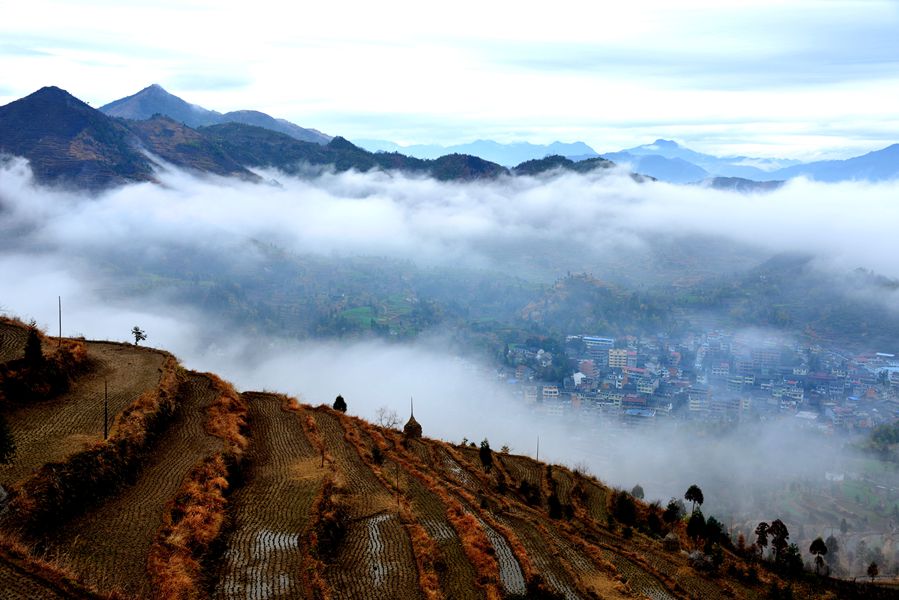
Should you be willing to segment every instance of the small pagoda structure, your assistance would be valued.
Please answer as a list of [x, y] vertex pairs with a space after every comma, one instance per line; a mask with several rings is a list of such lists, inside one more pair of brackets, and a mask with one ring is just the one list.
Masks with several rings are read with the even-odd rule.
[[414, 439], [421, 438], [422, 434], [422, 427], [416, 420], [414, 417], [414, 405], [410, 397], [410, 418], [403, 428], [404, 439]]

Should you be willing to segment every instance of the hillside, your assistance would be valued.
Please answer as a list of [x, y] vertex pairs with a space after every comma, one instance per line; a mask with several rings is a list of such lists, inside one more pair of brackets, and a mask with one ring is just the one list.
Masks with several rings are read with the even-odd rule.
[[[703, 547], [700, 539], [690, 540], [682, 520], [666, 519], [662, 509], [611, 489], [586, 472], [482, 447], [464, 446], [418, 436], [413, 426], [407, 436], [397, 429], [377, 426], [326, 406], [313, 407], [276, 393], [237, 392], [213, 374], [186, 372], [165, 352], [129, 345], [64, 339], [62, 347], [83, 347], [87, 357], [78, 368], [61, 362], [71, 377], [64, 396], [34, 400], [8, 393], [0, 403], [0, 410], [40, 410], [43, 402], [97, 406], [95, 381], [99, 376], [118, 382], [132, 370], [137, 382], [111, 406], [113, 425], [106, 441], [97, 426], [80, 437], [81, 449], [64, 439], [49, 442], [41, 457], [25, 443], [12, 461], [5, 486], [10, 496], [0, 522], [0, 598], [482, 598], [765, 598], [774, 587], [784, 590], [789, 583], [767, 568], [753, 564], [724, 537], [705, 540], [715, 565], [687, 551]], [[795, 597], [834, 598], [833, 586], [840, 586], [840, 597], [890, 597], [887, 588], [848, 584], [793, 575], [789, 584]], [[39, 379], [37, 360], [12, 333], [28, 326], [7, 319], [1, 324], [7, 348], [0, 383], [20, 371]], [[44, 360], [53, 361], [60, 351], [44, 339]], [[28, 436], [13, 417], [13, 436]], [[27, 471], [16, 466], [54, 460]]]
[[65, 91], [55, 87], [45, 87], [30, 95], [0, 108], [0, 153], [28, 158], [35, 177], [39, 182], [54, 184], [73, 184], [89, 188], [100, 188], [132, 181], [148, 181], [153, 179], [153, 164], [136, 148], [133, 135], [126, 127], [92, 108]]

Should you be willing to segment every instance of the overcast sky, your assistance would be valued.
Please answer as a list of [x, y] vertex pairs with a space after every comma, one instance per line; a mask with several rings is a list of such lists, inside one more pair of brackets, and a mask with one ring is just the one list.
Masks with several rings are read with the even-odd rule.
[[0, 26], [0, 105], [47, 85], [58, 85], [97, 107], [155, 82], [187, 100], [218, 111], [252, 108], [351, 139], [378, 138], [407, 143], [455, 143], [486, 137], [502, 141], [585, 141], [601, 153], [669, 137], [702, 151], [799, 158], [844, 157], [899, 142], [899, 2], [892, 0], [760, 0], [724, 2], [717, 0], [599, 2], [457, 1], [447, 4], [407, 1], [304, 3], [210, 1], [33, 0], [6, 4]]

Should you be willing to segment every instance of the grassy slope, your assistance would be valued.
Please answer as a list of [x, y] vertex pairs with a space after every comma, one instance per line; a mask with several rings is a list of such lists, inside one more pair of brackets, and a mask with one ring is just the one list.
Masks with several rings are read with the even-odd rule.
[[87, 443], [99, 441], [103, 439], [104, 381], [108, 384], [109, 393], [108, 404], [110, 429], [116, 415], [143, 393], [155, 387], [159, 381], [160, 371], [165, 355], [159, 352], [123, 344], [92, 342], [87, 345], [89, 359], [93, 365], [90, 371], [76, 378], [72, 389], [67, 393], [47, 401], [14, 407], [6, 415], [17, 445], [17, 453], [12, 463], [0, 472], [0, 482], [7, 485], [20, 481], [45, 463], [62, 460], [68, 455], [81, 449]]

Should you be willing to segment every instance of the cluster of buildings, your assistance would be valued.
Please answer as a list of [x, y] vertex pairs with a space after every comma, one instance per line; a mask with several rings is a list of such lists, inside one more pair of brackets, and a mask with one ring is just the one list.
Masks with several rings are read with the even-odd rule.
[[[498, 372], [524, 404], [548, 416], [589, 416], [632, 427], [662, 419], [673, 419], [729, 422], [750, 419], [792, 418], [798, 426], [834, 431], [858, 431], [899, 418], [899, 359], [890, 353], [853, 354], [834, 349], [786, 342], [777, 338], [715, 330], [674, 340], [665, 336], [616, 338], [585, 335], [567, 336], [563, 351], [550, 352], [534, 345], [508, 347], [505, 366]], [[547, 380], [546, 373], [569, 373], [554, 381]]]

